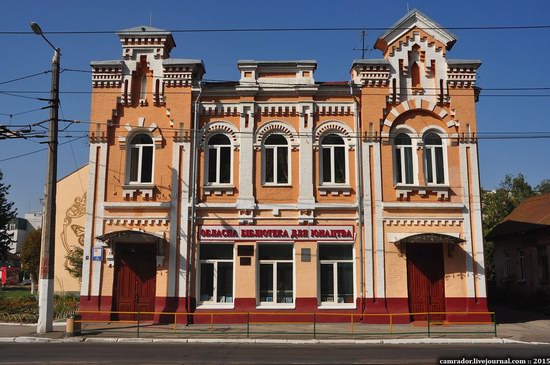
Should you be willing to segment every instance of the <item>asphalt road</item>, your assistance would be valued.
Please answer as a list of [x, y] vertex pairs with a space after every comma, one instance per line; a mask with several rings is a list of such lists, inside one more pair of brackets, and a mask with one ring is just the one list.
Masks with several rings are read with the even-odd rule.
[[480, 344], [452, 345], [342, 345], [326, 344], [304, 345], [230, 344], [126, 344], [122, 343], [110, 344], [88, 343], [28, 343], [24, 344], [2, 343], [0, 347], [0, 364], [34, 364], [41, 363], [68, 364], [115, 363], [138, 364], [312, 364], [435, 364], [440, 359], [484, 358], [503, 359], [547, 359], [538, 364], [550, 364], [550, 346], [514, 344], [484, 345]]

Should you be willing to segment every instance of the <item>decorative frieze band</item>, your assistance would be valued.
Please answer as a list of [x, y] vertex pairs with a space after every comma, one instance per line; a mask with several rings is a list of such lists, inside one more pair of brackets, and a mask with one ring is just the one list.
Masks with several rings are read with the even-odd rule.
[[448, 67], [447, 75], [449, 87], [468, 88], [475, 87], [476, 79], [476, 72], [475, 68], [471, 67], [460, 68], [458, 67]]
[[122, 218], [118, 217], [114, 218], [106, 218], [105, 221], [107, 225], [122, 226], [165, 226], [169, 224], [170, 220], [169, 218], [134, 218], [126, 217]]
[[[253, 119], [256, 113], [263, 116], [284, 117], [302, 115], [300, 105], [295, 103], [285, 103], [281, 104], [260, 104], [255, 107], [254, 111], [250, 115]], [[229, 116], [240, 116], [242, 108], [239, 104], [214, 104], [210, 105], [206, 104], [202, 104], [200, 111], [201, 115], [218, 117]], [[322, 116], [349, 116], [354, 114], [353, 109], [353, 105], [350, 103], [331, 103], [329, 104], [315, 105], [314, 109], [312, 114], [316, 114]]]
[[384, 222], [389, 226], [460, 226], [463, 222], [463, 217], [457, 217], [455, 218], [383, 218]]
[[94, 67], [92, 74], [92, 87], [97, 88], [108, 88], [121, 87], [122, 83], [122, 68], [119, 66], [115, 67]]

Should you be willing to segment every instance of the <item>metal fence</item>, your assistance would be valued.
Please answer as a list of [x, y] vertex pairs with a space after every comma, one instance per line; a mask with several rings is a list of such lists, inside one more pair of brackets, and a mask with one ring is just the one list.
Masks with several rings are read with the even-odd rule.
[[[426, 337], [457, 335], [488, 335], [497, 336], [496, 316], [494, 312], [443, 312], [368, 314], [295, 312], [289, 313], [271, 312], [149, 312], [90, 311], [80, 311], [76, 314], [103, 319], [81, 319], [77, 317], [74, 322], [80, 325], [82, 334], [121, 333], [127, 336], [146, 337], [150, 336], [159, 337], [209, 337], [216, 336], [256, 338], [275, 336], [298, 336], [316, 339], [321, 338], [340, 338], [378, 336], [419, 336]], [[453, 322], [440, 319], [449, 315], [490, 317], [490, 320], [463, 322]], [[409, 322], [411, 318], [421, 316], [427, 320]], [[154, 316], [163, 319], [153, 321]]]

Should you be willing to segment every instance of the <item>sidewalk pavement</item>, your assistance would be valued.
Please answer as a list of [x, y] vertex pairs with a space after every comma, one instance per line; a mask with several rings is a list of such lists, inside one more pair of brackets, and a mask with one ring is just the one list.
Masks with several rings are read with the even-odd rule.
[[207, 325], [201, 327], [197, 325], [190, 326], [178, 325], [176, 334], [173, 333], [173, 325], [142, 324], [138, 335], [137, 326], [133, 324], [101, 323], [85, 324], [81, 336], [68, 337], [65, 332], [65, 322], [55, 322], [54, 331], [43, 335], [36, 335], [36, 324], [0, 324], [0, 343], [10, 342], [21, 343], [49, 342], [156, 343], [264, 343], [313, 344], [317, 343], [382, 344], [408, 344], [491, 343], [497, 344], [506, 343], [524, 343], [550, 345], [550, 318], [517, 323], [504, 323], [497, 326], [497, 337], [490, 333], [481, 333], [475, 334], [470, 332], [486, 331], [488, 327], [483, 328], [478, 325], [432, 326], [431, 338], [427, 336], [426, 328], [420, 328], [414, 325], [404, 325], [394, 326], [392, 336], [387, 333], [387, 325], [371, 325], [355, 324], [354, 335], [350, 334], [349, 324], [336, 324], [318, 325], [315, 338], [307, 325], [255, 325], [250, 330], [249, 339], [243, 326], [215, 325], [214, 329]]

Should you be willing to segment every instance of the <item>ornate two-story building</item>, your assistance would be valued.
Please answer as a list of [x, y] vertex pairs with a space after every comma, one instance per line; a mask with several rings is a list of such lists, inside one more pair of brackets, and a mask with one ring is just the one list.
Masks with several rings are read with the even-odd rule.
[[[200, 312], [351, 313], [359, 314], [461, 312], [440, 317], [468, 320], [486, 307], [475, 105], [479, 90], [474, 86], [480, 61], [447, 59], [456, 37], [415, 9], [378, 38], [375, 45], [384, 57], [352, 61], [349, 81], [319, 82], [315, 80], [316, 61], [238, 61], [240, 80], [232, 82], [207, 82], [202, 60], [170, 58], [175, 42], [171, 32], [144, 26], [118, 32], [123, 51], [121, 60], [93, 62], [89, 166], [81, 305], [81, 310], [160, 312]], [[399, 321], [421, 318], [425, 315], [405, 315]], [[383, 318], [365, 316], [365, 321]]]

